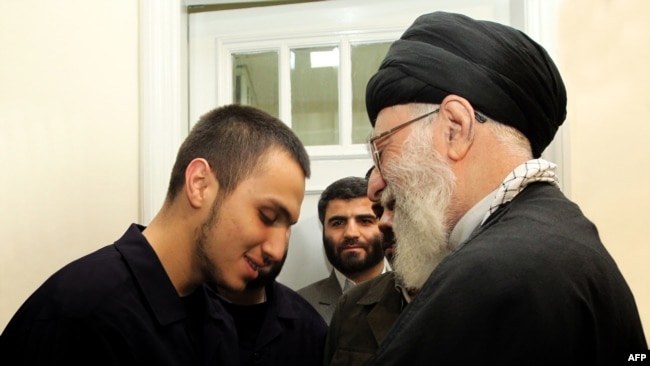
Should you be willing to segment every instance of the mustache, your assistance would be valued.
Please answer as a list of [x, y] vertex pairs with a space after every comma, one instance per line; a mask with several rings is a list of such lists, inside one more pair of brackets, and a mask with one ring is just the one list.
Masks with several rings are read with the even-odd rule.
[[345, 238], [341, 243], [341, 244], [343, 247], [356, 246], [360, 244], [361, 243], [358, 238]]

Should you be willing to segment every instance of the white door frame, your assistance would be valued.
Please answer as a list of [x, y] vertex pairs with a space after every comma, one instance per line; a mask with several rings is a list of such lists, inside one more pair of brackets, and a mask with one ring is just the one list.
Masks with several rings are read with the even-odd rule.
[[[139, 0], [140, 60], [140, 195], [141, 204], [140, 223], [147, 225], [164, 202], [169, 177], [178, 147], [187, 134], [189, 125], [188, 116], [187, 6], [198, 4], [193, 0]], [[543, 45], [551, 55], [555, 56], [558, 9], [562, 0], [512, 0], [513, 11], [522, 13], [522, 24], [514, 24]], [[558, 172], [565, 194], [570, 195], [566, 190], [570, 187], [568, 173], [568, 128], [559, 130], [556, 140], [547, 150], [544, 157], [559, 164]], [[207, 4], [212, 1], [202, 1]]]

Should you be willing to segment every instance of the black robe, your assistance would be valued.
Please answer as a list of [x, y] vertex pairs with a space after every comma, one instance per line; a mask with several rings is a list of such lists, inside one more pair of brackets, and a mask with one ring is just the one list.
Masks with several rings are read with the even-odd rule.
[[413, 302], [406, 307], [369, 365], [583, 365], [616, 365], [626, 362], [631, 352], [648, 350], [634, 297], [618, 267], [601, 242], [595, 226], [556, 187], [538, 182], [529, 186], [509, 203], [499, 209], [456, 250], [441, 262], [431, 275]]

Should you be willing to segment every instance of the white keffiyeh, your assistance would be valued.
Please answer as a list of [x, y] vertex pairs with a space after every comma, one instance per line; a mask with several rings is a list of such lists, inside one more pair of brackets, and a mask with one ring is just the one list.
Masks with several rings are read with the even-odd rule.
[[514, 169], [504, 180], [497, 191], [494, 199], [488, 211], [484, 217], [482, 223], [503, 204], [509, 202], [529, 184], [537, 182], [546, 182], [558, 187], [558, 180], [555, 171], [557, 165], [543, 159], [533, 159], [526, 162]]

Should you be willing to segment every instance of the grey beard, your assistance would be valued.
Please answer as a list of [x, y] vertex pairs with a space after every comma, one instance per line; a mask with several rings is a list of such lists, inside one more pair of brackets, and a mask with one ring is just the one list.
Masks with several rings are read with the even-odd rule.
[[393, 228], [396, 239], [396, 247], [393, 263], [393, 268], [399, 283], [408, 289], [418, 290], [422, 287], [434, 269], [451, 251], [448, 244], [449, 231], [447, 227], [447, 212], [455, 182], [455, 177], [449, 166], [431, 145], [427, 126], [415, 127], [403, 146], [402, 155], [385, 167], [385, 177], [388, 186], [382, 195], [392, 195], [395, 201]]

